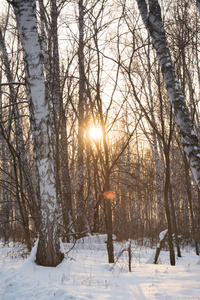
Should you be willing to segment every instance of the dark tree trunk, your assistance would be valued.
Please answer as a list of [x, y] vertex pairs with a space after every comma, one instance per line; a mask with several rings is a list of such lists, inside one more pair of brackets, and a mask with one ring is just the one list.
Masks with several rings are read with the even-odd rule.
[[114, 255], [113, 238], [112, 217], [112, 212], [110, 200], [108, 200], [104, 199], [105, 203], [105, 215], [106, 219], [107, 237], [107, 247], [108, 259], [109, 263], [114, 263]]
[[166, 164], [165, 183], [164, 192], [165, 208], [167, 220], [168, 226], [168, 239], [170, 255], [170, 261], [171, 265], [175, 265], [175, 256], [173, 243], [172, 228], [172, 222], [170, 209], [169, 202], [169, 198], [170, 180], [170, 169], [169, 156], [169, 152], [168, 150], [164, 150], [165, 154]]
[[176, 217], [174, 205], [172, 193], [172, 188], [171, 183], [170, 181], [169, 192], [170, 201], [172, 216], [173, 222], [173, 226], [175, 238], [176, 245], [177, 249], [177, 253], [178, 257], [181, 257], [181, 252], [179, 243], [178, 234], [178, 230], [177, 226]]
[[84, 119], [86, 99], [86, 84], [85, 79], [84, 56], [84, 9], [83, 0], [79, 0], [79, 47], [78, 51], [79, 65], [79, 97], [78, 114], [79, 112], [78, 119], [78, 162], [77, 169], [78, 175], [77, 198], [77, 228], [79, 233], [79, 237], [84, 236], [87, 229], [86, 220], [85, 206], [84, 191]]
[[187, 176], [185, 176], [187, 192], [188, 200], [189, 204], [189, 208], [191, 220], [192, 226], [192, 233], [194, 240], [196, 252], [197, 255], [199, 255], [198, 235], [197, 231], [195, 227], [195, 222], [194, 217], [193, 206], [192, 199], [191, 186], [189, 172], [189, 165], [186, 157], [184, 154], [185, 175]]

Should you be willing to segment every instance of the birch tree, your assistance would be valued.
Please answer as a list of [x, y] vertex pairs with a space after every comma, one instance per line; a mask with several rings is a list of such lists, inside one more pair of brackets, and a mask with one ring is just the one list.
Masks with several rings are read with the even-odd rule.
[[46, 99], [45, 82], [43, 71], [43, 67], [41, 59], [41, 51], [37, 29], [36, 8], [36, 0], [27, 0], [23, 1], [17, 0], [13, 0], [12, 3], [14, 10], [22, 46], [26, 77], [26, 88], [30, 109], [31, 126], [33, 145], [33, 153], [35, 162], [37, 169], [37, 179], [38, 183], [37, 188], [37, 195], [40, 202], [39, 225], [39, 239], [36, 257], [36, 261], [39, 265], [50, 266], [57, 266], [62, 260], [63, 256], [60, 251], [60, 247], [57, 222], [57, 204], [54, 173], [54, 166], [52, 157], [51, 132], [51, 128], [49, 124], [49, 120], [48, 99]]
[[71, 188], [71, 180], [69, 172], [68, 155], [68, 144], [66, 119], [63, 101], [64, 97], [63, 94], [63, 90], [67, 76], [65, 74], [63, 82], [61, 82], [60, 65], [60, 59], [58, 35], [58, 18], [61, 12], [61, 9], [55, 0], [51, 0], [49, 4], [50, 6], [50, 23], [48, 19], [49, 17], [45, 12], [48, 7], [45, 7], [43, 0], [39, 0], [40, 16], [40, 28], [42, 55], [43, 53], [44, 60], [45, 78], [48, 85], [48, 91], [51, 104], [50, 104], [53, 116], [52, 121], [52, 130], [53, 128], [52, 142], [55, 141], [54, 146], [55, 172], [57, 195], [58, 200], [59, 198], [59, 204], [61, 204], [64, 229], [67, 236], [71, 230], [73, 231], [72, 205]]
[[144, 24], [151, 38], [153, 46], [156, 51], [157, 56], [161, 69], [164, 80], [169, 98], [172, 105], [175, 119], [176, 123], [178, 126], [181, 140], [183, 148], [188, 160], [193, 176], [199, 188], [200, 188], [200, 149], [198, 143], [198, 139], [196, 133], [194, 132], [193, 125], [188, 109], [186, 105], [184, 96], [181, 90], [179, 82], [177, 77], [175, 73], [174, 65], [172, 61], [169, 49], [167, 43], [165, 31], [162, 20], [161, 13], [161, 9], [159, 4], [157, 0], [148, 0], [148, 7], [146, 0], [137, 0], [138, 7]]

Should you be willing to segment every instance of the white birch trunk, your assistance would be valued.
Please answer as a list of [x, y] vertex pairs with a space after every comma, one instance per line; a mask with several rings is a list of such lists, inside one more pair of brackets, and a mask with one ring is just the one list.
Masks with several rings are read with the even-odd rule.
[[[167, 44], [166, 38], [161, 16], [161, 10], [159, 4], [157, 0], [148, 0], [149, 8], [147, 8], [146, 0], [137, 0], [138, 7], [142, 18], [145, 25], [151, 37], [153, 46], [155, 48], [162, 72], [168, 94], [171, 103], [173, 107], [174, 112], [175, 120], [178, 126], [180, 133], [181, 141], [189, 163], [193, 176], [199, 188], [200, 188], [200, 148], [198, 144], [198, 140], [193, 128], [193, 123], [189, 114], [189, 112], [185, 102], [184, 96], [181, 91], [179, 82], [176, 76], [174, 67]], [[199, 5], [199, 0], [197, 2]]]
[[33, 142], [34, 157], [37, 167], [38, 173], [39, 191], [37, 191], [41, 201], [39, 221], [40, 221], [39, 240], [38, 248], [36, 258], [37, 263], [41, 265], [54, 266], [61, 262], [62, 258], [60, 251], [57, 223], [57, 204], [54, 173], [54, 167], [52, 157], [52, 148], [50, 144], [51, 138], [51, 130], [48, 119], [49, 119], [48, 102], [46, 98], [45, 87], [45, 82], [43, 72], [43, 67], [41, 61], [41, 51], [37, 29], [36, 10], [35, 12], [36, 4], [35, 0], [25, 0], [23, 1], [17, 0], [12, 1], [12, 2], [17, 21], [18, 28], [22, 45], [26, 76], [27, 88], [27, 94], [30, 107], [31, 126]]

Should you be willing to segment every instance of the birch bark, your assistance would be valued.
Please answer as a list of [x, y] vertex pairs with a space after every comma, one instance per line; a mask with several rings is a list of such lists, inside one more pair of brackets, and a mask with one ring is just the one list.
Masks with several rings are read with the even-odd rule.
[[56, 165], [56, 180], [57, 194], [59, 198], [59, 204], [61, 204], [63, 217], [63, 222], [65, 229], [66, 237], [72, 231], [74, 231], [74, 227], [72, 213], [72, 195], [71, 180], [69, 172], [68, 153], [68, 149], [67, 126], [62, 94], [60, 74], [59, 49], [58, 40], [58, 26], [57, 21], [59, 14], [56, 0], [50, 0], [51, 14], [51, 22], [48, 21], [45, 12], [45, 8], [43, 0], [39, 0], [40, 16], [41, 47], [44, 60], [44, 70], [47, 86], [49, 98], [51, 98], [51, 103], [53, 111], [53, 120], [52, 125], [54, 133], [51, 140], [56, 140], [56, 146], [54, 146], [54, 154]]
[[62, 255], [60, 252], [60, 247], [57, 222], [57, 204], [54, 173], [54, 166], [52, 157], [51, 132], [51, 128], [49, 125], [48, 99], [46, 99], [45, 83], [41, 58], [41, 51], [37, 29], [36, 10], [36, 0], [14, 0], [12, 3], [16, 18], [23, 51], [23, 55], [26, 75], [27, 89], [27, 95], [30, 106], [30, 112], [34, 159], [37, 167], [38, 185], [39, 189], [37, 192], [40, 200], [39, 233], [39, 242], [36, 257], [36, 261], [39, 265], [50, 266], [57, 266], [62, 260]]
[[[145, 0], [137, 0], [138, 7], [143, 21], [147, 30], [150, 34], [153, 46], [155, 48], [165, 83], [168, 95], [173, 108], [176, 123], [177, 123], [180, 133], [181, 140], [183, 148], [188, 160], [193, 176], [199, 188], [200, 188], [200, 148], [198, 144], [198, 139], [194, 131], [193, 127], [193, 123], [189, 114], [189, 112], [185, 102], [184, 96], [181, 90], [179, 82], [176, 76], [174, 66], [171, 57], [169, 49], [167, 43], [161, 15], [161, 11], [160, 6], [157, 0], [148, 0], [148, 8]], [[200, 5], [198, 0], [196, 4]]]

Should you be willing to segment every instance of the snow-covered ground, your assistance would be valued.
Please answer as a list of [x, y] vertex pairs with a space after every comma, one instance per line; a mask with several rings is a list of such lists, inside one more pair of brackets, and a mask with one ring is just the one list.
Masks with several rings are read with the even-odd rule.
[[[64, 248], [67, 253], [66, 258], [60, 265], [55, 268], [37, 266], [34, 262], [34, 250], [28, 258], [24, 257], [25, 249], [22, 245], [14, 245], [10, 242], [9, 246], [4, 246], [0, 242], [0, 300], [29, 300], [33, 299], [44, 300], [56, 299], [57, 300], [77, 299], [114, 300], [121, 299], [125, 300], [132, 299], [160, 299], [158, 300], [167, 299], [200, 299], [200, 260], [190, 247], [182, 251], [182, 258], [177, 259], [177, 263], [175, 267], [169, 265], [169, 253], [162, 251], [159, 260], [159, 264], [155, 265], [150, 263], [152, 257], [155, 253], [155, 249], [151, 249], [146, 247], [140, 247], [132, 243], [132, 272], [128, 272], [128, 252], [124, 251], [121, 256], [117, 255], [124, 249], [125, 244], [115, 242], [115, 254], [117, 262], [111, 265], [107, 264], [107, 256], [105, 240], [107, 236], [101, 235], [99, 236], [91, 236], [78, 241], [74, 247], [72, 244], [64, 244]], [[70, 247], [74, 248], [69, 252]]]

